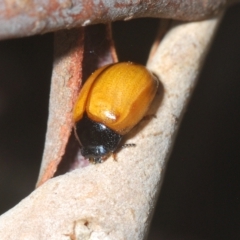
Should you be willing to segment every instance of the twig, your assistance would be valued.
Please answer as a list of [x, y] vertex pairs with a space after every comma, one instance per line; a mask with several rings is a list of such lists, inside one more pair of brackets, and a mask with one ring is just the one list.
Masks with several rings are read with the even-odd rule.
[[0, 0], [0, 39], [13, 38], [45, 33], [62, 29], [86, 26], [90, 24], [105, 23], [120, 20], [127, 20], [135, 18], [144, 17], [170, 18], [174, 19], [191, 21], [192, 20], [201, 20], [219, 13], [222, 9], [235, 2], [240, 0], [185, 0], [181, 1], [171, 0], [154, 0], [130, 1], [108, 0], [103, 1], [83, 0], [74, 1], [70, 0], [52, 1], [54, 0], [44, 0], [32, 1], [28, 0], [22, 1]]

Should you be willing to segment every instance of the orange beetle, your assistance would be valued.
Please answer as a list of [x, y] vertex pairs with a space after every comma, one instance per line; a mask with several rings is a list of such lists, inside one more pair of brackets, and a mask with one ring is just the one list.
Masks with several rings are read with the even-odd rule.
[[156, 93], [159, 83], [158, 79], [148, 70], [142, 65], [130, 62], [124, 62], [105, 66], [97, 70], [91, 75], [83, 86], [80, 93], [74, 108], [73, 115], [75, 123], [75, 129], [77, 137], [81, 144], [81, 154], [95, 163], [101, 162], [111, 153], [115, 151], [123, 135], [130, 131], [143, 117], [146, 113]]

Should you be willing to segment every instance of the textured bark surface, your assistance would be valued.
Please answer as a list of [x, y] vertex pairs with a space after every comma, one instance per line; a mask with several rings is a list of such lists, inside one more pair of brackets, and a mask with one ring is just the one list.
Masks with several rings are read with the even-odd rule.
[[71, 30], [66, 30], [55, 33], [55, 55], [52, 78], [51, 85], [48, 126], [43, 157], [39, 178], [37, 185], [40, 185], [53, 176], [65, 152], [66, 146], [72, 130], [73, 124], [72, 110], [79, 91], [81, 82], [96, 69], [104, 65], [118, 61], [116, 55], [111, 38], [111, 28], [107, 25], [102, 25], [98, 26], [90, 26], [86, 28], [79, 28]]
[[84, 0], [26, 0], [22, 1], [0, 0], [0, 39], [2, 39], [39, 34], [62, 29], [84, 26], [91, 24], [111, 22], [118, 20], [128, 20], [133, 18], [146, 17], [168, 18], [191, 21], [192, 20], [201, 20], [210, 16], [214, 16], [227, 6], [239, 0], [206, 0], [177, 0], [154, 0], [150, 1], [146, 0], [140, 1], [136, 0], [132, 1], [126, 0], [104, 0], [102, 1]]
[[[84, 39], [83, 28], [70, 31], [63, 31], [56, 33], [55, 44], [56, 51], [55, 52], [55, 59], [52, 76], [49, 109], [48, 131], [46, 136], [45, 147], [43, 158], [48, 160], [42, 161], [42, 164], [40, 173], [41, 179], [39, 185], [48, 179], [52, 177], [56, 170], [56, 168], [60, 161], [65, 151], [66, 144], [69, 138], [73, 124], [72, 119], [72, 111], [74, 103], [73, 101], [77, 96], [79, 89], [82, 72], [82, 63], [84, 48]], [[75, 46], [74, 50], [71, 46]]]
[[173, 22], [172, 27], [165, 35], [159, 45], [153, 50], [147, 66], [158, 76], [162, 84], [149, 112], [150, 116], [154, 113], [155, 117], [141, 121], [126, 138], [127, 142], [136, 144], [136, 148], [125, 148], [118, 153], [116, 162], [111, 158], [102, 164], [90, 165], [51, 179], [37, 189], [29, 196], [12, 209], [0, 217], [0, 239], [7, 239], [92, 239], [143, 239], [150, 223], [151, 216], [161, 184], [166, 163], [183, 113], [192, 92], [209, 46], [221, 17], [194, 23], [183, 23]]

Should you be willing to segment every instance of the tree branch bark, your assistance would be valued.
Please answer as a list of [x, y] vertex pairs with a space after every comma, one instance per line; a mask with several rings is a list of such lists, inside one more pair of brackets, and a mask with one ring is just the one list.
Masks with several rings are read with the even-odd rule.
[[201, 20], [219, 13], [225, 7], [240, 0], [209, 0], [205, 1], [201, 0], [178, 0], [180, 1], [172, 0], [154, 0], [150, 1], [146, 0], [141, 1], [115, 0], [105, 0], [101, 1], [85, 0], [64, 0], [60, 1], [44, 0], [28, 0], [22, 1], [0, 0], [0, 39], [14, 38], [19, 37], [28, 36], [36, 34], [41, 34], [62, 29], [84, 26], [91, 24], [112, 22], [118, 20], [128, 20], [133, 18], [146, 17], [168, 18], [191, 21], [194, 20]]

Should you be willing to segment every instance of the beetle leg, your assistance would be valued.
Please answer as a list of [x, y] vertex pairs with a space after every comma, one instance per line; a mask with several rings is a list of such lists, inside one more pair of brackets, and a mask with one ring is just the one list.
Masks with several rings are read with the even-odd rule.
[[136, 147], [136, 144], [134, 143], [128, 143], [123, 145], [122, 144], [121, 149], [131, 147]]

